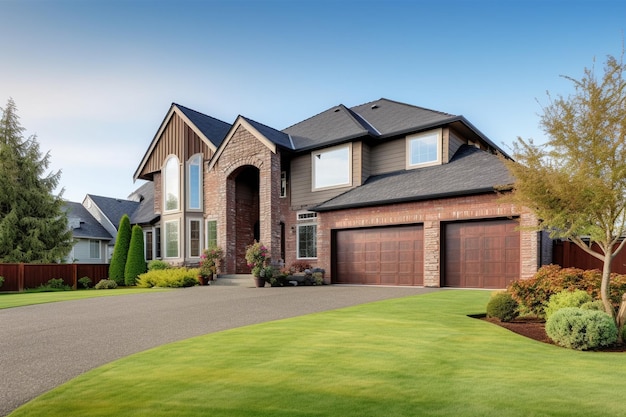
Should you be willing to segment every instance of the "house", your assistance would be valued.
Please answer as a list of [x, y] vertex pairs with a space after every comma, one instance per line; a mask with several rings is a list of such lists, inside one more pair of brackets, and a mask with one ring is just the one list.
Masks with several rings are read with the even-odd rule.
[[173, 102], [133, 175], [154, 185], [154, 216], [144, 227], [151, 255], [175, 264], [197, 264], [204, 248], [219, 244], [226, 254], [221, 273], [250, 273], [244, 258], [246, 247], [256, 239], [268, 246], [272, 259], [289, 265], [298, 260], [324, 269], [332, 283], [503, 288], [512, 280], [531, 276], [547, 258], [540, 256], [548, 246], [540, 234], [516, 227], [535, 223], [531, 212], [501, 202], [493, 187], [513, 183], [500, 158], [509, 156], [463, 117], [384, 99], [352, 107], [336, 106], [281, 131], [239, 115], [232, 125]]
[[69, 255], [65, 260], [66, 262], [83, 263], [108, 263], [108, 258], [107, 249], [109, 242], [114, 239], [111, 234], [100, 224], [82, 204], [74, 202], [66, 202], [64, 208], [67, 214], [69, 227], [72, 231], [73, 237], [75, 242]]

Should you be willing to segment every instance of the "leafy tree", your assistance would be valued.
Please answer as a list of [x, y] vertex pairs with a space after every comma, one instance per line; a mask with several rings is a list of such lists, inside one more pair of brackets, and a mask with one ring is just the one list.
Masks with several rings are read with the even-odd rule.
[[147, 266], [144, 255], [144, 244], [143, 231], [141, 227], [137, 225], [133, 226], [128, 255], [125, 267], [125, 285], [130, 286], [135, 285], [136, 280], [139, 275], [147, 272]]
[[545, 144], [537, 145], [531, 140], [518, 139], [513, 146], [513, 157], [517, 162], [505, 161], [516, 181], [508, 199], [533, 211], [538, 220], [537, 229], [550, 231], [552, 237], [569, 240], [591, 255], [603, 262], [601, 297], [606, 312], [614, 318], [621, 334], [626, 317], [626, 294], [622, 298], [622, 302], [618, 312], [612, 307], [609, 296], [609, 288], [611, 276], [611, 262], [626, 243], [623, 238], [626, 231], [626, 83], [624, 76], [626, 69], [622, 55], [619, 60], [608, 55], [601, 78], [596, 76], [594, 68], [585, 68], [584, 75], [580, 80], [569, 77], [563, 77], [573, 83], [574, 93], [566, 97], [560, 95], [554, 98], [548, 93], [549, 104], [543, 108], [540, 124], [548, 138]]
[[109, 278], [115, 281], [119, 285], [124, 285], [125, 281], [125, 270], [129, 248], [131, 237], [131, 229], [129, 216], [124, 213], [120, 220], [117, 236], [111, 261], [109, 268]]
[[24, 128], [20, 125], [14, 100], [9, 99], [5, 108], [0, 110], [2, 114], [0, 121], [0, 262], [34, 262], [47, 263], [60, 261], [70, 253], [73, 243], [71, 231], [68, 227], [68, 223], [61, 192], [58, 196], [53, 193], [59, 182], [61, 171], [45, 174], [50, 164], [50, 156], [49, 152], [42, 156], [35, 136], [23, 137]]

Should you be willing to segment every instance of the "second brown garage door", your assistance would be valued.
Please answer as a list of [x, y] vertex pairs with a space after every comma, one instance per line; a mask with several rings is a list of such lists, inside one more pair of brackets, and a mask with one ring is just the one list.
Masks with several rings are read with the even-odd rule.
[[516, 229], [518, 223], [514, 220], [504, 220], [495, 220], [471, 222], [450, 223], [445, 226], [445, 276], [444, 285], [455, 287], [486, 288], [503, 289], [512, 281], [520, 277], [520, 233]]
[[350, 230], [340, 230], [335, 233], [335, 272], [333, 282], [345, 284], [394, 285], [423, 285], [423, 227], [418, 225], [399, 227], [385, 227]]

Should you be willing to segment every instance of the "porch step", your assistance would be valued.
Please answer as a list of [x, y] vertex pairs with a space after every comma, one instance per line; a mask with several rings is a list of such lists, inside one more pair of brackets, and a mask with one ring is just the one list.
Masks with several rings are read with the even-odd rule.
[[251, 274], [220, 274], [217, 279], [211, 282], [211, 285], [220, 286], [233, 286], [250, 287], [254, 287], [254, 283], [253, 278]]

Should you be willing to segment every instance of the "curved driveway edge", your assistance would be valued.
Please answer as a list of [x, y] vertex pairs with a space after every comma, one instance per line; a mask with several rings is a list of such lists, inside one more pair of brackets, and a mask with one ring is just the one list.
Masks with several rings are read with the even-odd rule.
[[161, 292], [114, 296], [20, 307], [0, 310], [0, 416], [4, 416], [33, 398], [89, 370], [131, 354], [168, 343], [223, 330], [376, 301], [432, 292], [438, 289], [407, 287], [331, 286], [283, 288], [255, 288], [220, 286], [205, 286]]

